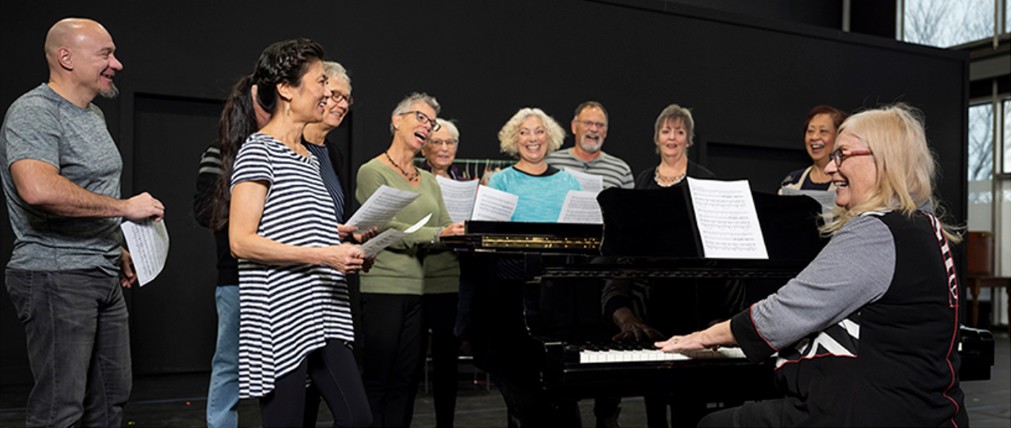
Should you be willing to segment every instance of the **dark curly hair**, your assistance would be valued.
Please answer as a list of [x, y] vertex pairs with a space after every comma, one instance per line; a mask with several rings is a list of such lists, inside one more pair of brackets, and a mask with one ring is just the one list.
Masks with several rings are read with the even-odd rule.
[[272, 43], [262, 52], [258, 60], [252, 76], [254, 84], [261, 89], [257, 91], [257, 101], [264, 110], [273, 113], [277, 105], [277, 97], [276, 84], [287, 83], [294, 86], [299, 86], [302, 76], [313, 61], [322, 60], [325, 54], [323, 48], [317, 43], [305, 38], [300, 38]]

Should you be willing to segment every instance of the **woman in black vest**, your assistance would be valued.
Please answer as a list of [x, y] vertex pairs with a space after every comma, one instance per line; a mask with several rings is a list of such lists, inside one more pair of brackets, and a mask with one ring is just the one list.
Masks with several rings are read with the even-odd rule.
[[935, 162], [926, 142], [923, 127], [912, 108], [900, 105], [855, 114], [843, 123], [826, 171], [836, 186], [836, 206], [822, 230], [832, 238], [812, 263], [777, 292], [725, 322], [701, 331], [655, 343], [667, 353], [738, 344], [750, 360], [761, 361], [778, 352], [776, 374], [786, 398], [753, 403], [711, 414], [699, 426], [966, 426], [968, 420], [958, 379], [959, 358], [955, 346], [958, 334], [958, 286], [948, 243], [955, 238], [933, 212], [936, 202], [932, 196]]

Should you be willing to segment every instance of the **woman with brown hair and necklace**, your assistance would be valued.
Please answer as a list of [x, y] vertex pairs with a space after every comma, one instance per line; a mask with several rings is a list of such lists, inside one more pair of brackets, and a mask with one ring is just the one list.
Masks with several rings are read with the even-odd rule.
[[463, 222], [451, 223], [439, 186], [433, 174], [415, 167], [413, 160], [424, 144], [440, 126], [436, 121], [440, 106], [435, 98], [423, 93], [414, 93], [402, 100], [392, 113], [390, 128], [393, 137], [389, 148], [360, 167], [357, 176], [356, 199], [362, 204], [383, 185], [398, 189], [420, 193], [420, 197], [402, 210], [384, 228], [406, 229], [427, 215], [432, 215], [424, 226], [379, 253], [370, 271], [361, 275], [361, 341], [363, 380], [372, 412], [374, 426], [410, 426], [422, 348], [422, 296], [425, 286], [456, 286], [459, 281], [459, 265], [453, 252], [432, 246], [443, 236], [463, 234]]
[[694, 133], [694, 123], [691, 113], [688, 109], [672, 103], [662, 111], [656, 120], [655, 125], [654, 143], [657, 152], [660, 156], [660, 162], [658, 166], [652, 169], [648, 169], [639, 174], [635, 183], [635, 189], [648, 189], [665, 188], [682, 183], [686, 176], [697, 178], [715, 178], [714, 174], [706, 168], [688, 160], [688, 148], [693, 145]]

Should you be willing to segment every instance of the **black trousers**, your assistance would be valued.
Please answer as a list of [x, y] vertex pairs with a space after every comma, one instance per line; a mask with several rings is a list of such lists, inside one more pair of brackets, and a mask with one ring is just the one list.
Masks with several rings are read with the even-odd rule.
[[791, 397], [745, 403], [744, 405], [714, 412], [706, 416], [698, 423], [698, 427], [771, 427], [800, 426], [807, 413], [806, 406], [799, 399]]
[[[423, 307], [423, 333], [430, 337], [431, 355], [433, 368], [431, 378], [437, 427], [453, 427], [458, 385], [458, 359], [461, 342], [454, 333], [458, 300], [458, 293], [442, 293], [440, 294], [427, 294], [422, 297]], [[424, 356], [428, 350], [429, 341], [422, 339], [421, 344], [421, 355]], [[420, 358], [419, 370], [424, 370], [424, 358]]]
[[[306, 379], [310, 379], [313, 386], [324, 399], [334, 418], [335, 426], [367, 426], [373, 421], [359, 372], [351, 349], [338, 340], [330, 340], [325, 347], [315, 350], [307, 356], [295, 370], [283, 376], [277, 380], [273, 391], [259, 400], [263, 427], [286, 427], [315, 426], [315, 418], [305, 418], [308, 413]], [[312, 404], [313, 416], [319, 400], [309, 399]]]
[[422, 358], [422, 300], [420, 295], [403, 295], [372, 293], [362, 293], [362, 318], [361, 331], [363, 382], [373, 416], [373, 426], [409, 426], [413, 415], [413, 409], [418, 383], [419, 365]]

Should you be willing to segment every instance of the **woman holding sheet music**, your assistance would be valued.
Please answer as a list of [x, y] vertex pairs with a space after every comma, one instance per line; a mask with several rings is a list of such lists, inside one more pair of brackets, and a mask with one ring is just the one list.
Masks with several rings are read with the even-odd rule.
[[[458, 381], [458, 359], [462, 342], [454, 333], [457, 311], [459, 291], [459, 282], [454, 284], [436, 279], [432, 283], [426, 282], [423, 292], [423, 319], [421, 344], [422, 348], [422, 359], [431, 350], [432, 373], [431, 380], [437, 427], [453, 427]], [[434, 132], [421, 150], [425, 160], [421, 167], [434, 175], [460, 181], [465, 181], [470, 179], [466, 171], [462, 171], [454, 165], [460, 134], [458, 129], [452, 121], [436, 118], [439, 129]], [[418, 370], [426, 370], [425, 364], [420, 364]]]
[[363, 267], [361, 247], [339, 242], [334, 204], [320, 176], [319, 160], [301, 143], [304, 125], [322, 120], [328, 91], [321, 46], [305, 38], [271, 44], [261, 54], [252, 77], [257, 88], [256, 102], [273, 115], [264, 127], [247, 138], [238, 151], [230, 177], [232, 183], [228, 225], [230, 251], [239, 261], [240, 311], [239, 348], [239, 389], [241, 398], [259, 398], [263, 426], [303, 426], [307, 377], [325, 398], [338, 426], [357, 426], [370, 424], [371, 416], [355, 360], [349, 345], [354, 338], [345, 274]]
[[451, 223], [440, 188], [432, 174], [416, 167], [412, 161], [421, 148], [441, 126], [435, 121], [440, 108], [435, 98], [423, 93], [414, 93], [402, 100], [392, 112], [390, 126], [392, 141], [388, 149], [362, 166], [357, 175], [356, 199], [362, 204], [382, 186], [419, 193], [419, 197], [401, 211], [384, 228], [404, 230], [431, 213], [428, 223], [379, 253], [370, 271], [361, 275], [362, 306], [361, 341], [363, 379], [376, 426], [410, 426], [422, 357], [422, 294], [426, 287], [456, 288], [459, 281], [459, 266], [454, 253], [432, 247], [440, 237], [463, 234], [463, 223]]
[[693, 145], [694, 133], [694, 121], [689, 110], [676, 104], [671, 104], [662, 110], [655, 122], [654, 129], [654, 142], [657, 152], [660, 156], [660, 162], [657, 167], [643, 171], [636, 177], [635, 189], [648, 189], [665, 188], [681, 183], [685, 177], [702, 178], [715, 178], [714, 174], [706, 168], [688, 160], [688, 149]]
[[548, 153], [556, 151], [561, 147], [565, 134], [563, 128], [552, 118], [539, 108], [522, 108], [503, 126], [498, 135], [501, 151], [518, 158], [516, 164], [492, 175], [489, 181], [489, 187], [520, 196], [511, 221], [542, 222], [557, 222], [567, 193], [571, 190], [581, 190], [581, 186], [571, 174], [548, 165], [545, 159]]
[[959, 359], [954, 349], [959, 333], [959, 287], [950, 249], [951, 229], [933, 214], [936, 204], [933, 195], [935, 161], [927, 145], [923, 126], [915, 111], [902, 105], [856, 113], [843, 123], [826, 169], [836, 187], [836, 206], [821, 231], [832, 238], [807, 268], [771, 295], [730, 319], [703, 330], [654, 344], [666, 352], [678, 352], [738, 344], [750, 361], [763, 361], [777, 353], [776, 384], [784, 388], [785, 398], [750, 403], [708, 415], [699, 426], [967, 426], [968, 421], [958, 375]]

